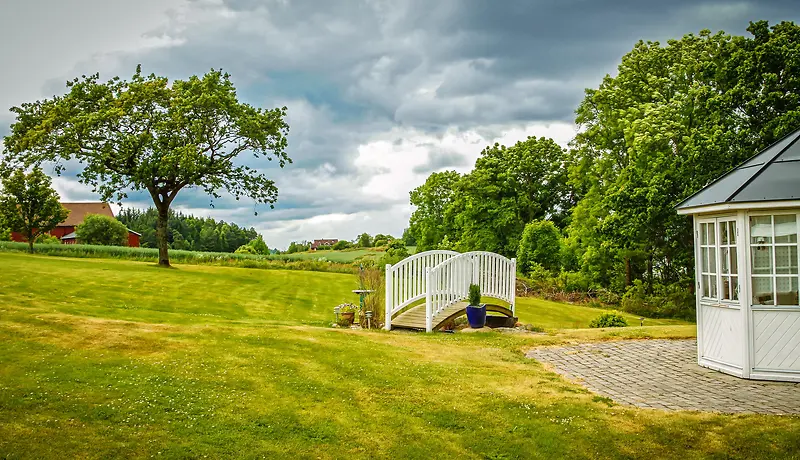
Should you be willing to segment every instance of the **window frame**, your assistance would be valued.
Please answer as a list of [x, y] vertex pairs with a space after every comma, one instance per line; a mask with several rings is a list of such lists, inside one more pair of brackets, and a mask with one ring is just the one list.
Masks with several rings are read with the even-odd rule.
[[[745, 216], [746, 232], [746, 249], [749, 290], [749, 297], [748, 301], [750, 306], [759, 310], [768, 309], [784, 310], [789, 309], [800, 309], [800, 305], [779, 304], [777, 285], [778, 278], [789, 279], [795, 278], [800, 289], [800, 211], [793, 209], [768, 209], [756, 211], [748, 211]], [[750, 218], [763, 216], [771, 217], [771, 236], [772, 240], [769, 244], [772, 265], [770, 274], [753, 274], [753, 258], [752, 251], [754, 246], [752, 242]], [[796, 243], [777, 243], [775, 235], [775, 216], [795, 215]], [[797, 261], [798, 273], [792, 274], [777, 274], [777, 247], [795, 247], [797, 251]], [[758, 304], [753, 301], [753, 278], [771, 278], [772, 286], [773, 304]], [[798, 294], [798, 303], [800, 304], [800, 294]]]
[[[742, 233], [739, 227], [739, 221], [736, 215], [726, 215], [721, 216], [698, 218], [695, 231], [697, 251], [697, 290], [700, 303], [739, 307], [741, 303], [742, 261], [740, 257], [738, 246], [742, 240]], [[732, 272], [732, 264], [728, 263], [729, 273], [722, 275], [722, 248], [728, 248], [729, 259], [731, 253], [735, 254], [736, 260], [736, 273]], [[733, 222], [735, 243], [731, 244], [730, 234], [726, 245], [722, 245], [722, 224], [728, 225]], [[705, 261], [705, 249], [714, 249], [714, 274], [710, 271], [703, 271], [703, 265]], [[702, 236], [703, 224], [714, 224], [714, 245], [708, 244], [708, 237], [704, 245]], [[705, 295], [704, 277], [712, 275], [716, 289], [716, 297], [709, 297]], [[731, 282], [729, 292], [731, 298], [735, 293], [736, 299], [723, 299], [723, 278], [736, 279], [735, 287]]]

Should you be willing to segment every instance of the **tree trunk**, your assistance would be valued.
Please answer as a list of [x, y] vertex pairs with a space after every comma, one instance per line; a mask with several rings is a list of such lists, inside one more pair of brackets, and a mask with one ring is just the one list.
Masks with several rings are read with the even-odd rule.
[[168, 252], [168, 234], [167, 230], [168, 226], [168, 217], [169, 205], [162, 204], [157, 206], [158, 214], [156, 234], [159, 250], [159, 266], [166, 267], [170, 267]]
[[627, 287], [631, 285], [632, 281], [632, 269], [631, 264], [630, 257], [625, 257], [624, 261], [625, 261], [626, 276], [625, 280], [625, 286]]
[[34, 252], [34, 239], [31, 235], [31, 237], [28, 237], [29, 251], [32, 255]]

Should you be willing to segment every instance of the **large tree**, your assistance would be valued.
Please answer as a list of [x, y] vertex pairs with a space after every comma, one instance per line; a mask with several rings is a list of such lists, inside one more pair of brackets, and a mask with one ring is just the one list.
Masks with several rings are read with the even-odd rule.
[[[583, 267], [590, 268], [594, 279], [604, 285], [614, 281], [618, 286], [630, 284], [633, 279], [642, 278], [652, 289], [654, 282], [692, 284], [692, 238], [690, 221], [674, 212], [678, 203], [732, 167], [796, 128], [800, 118], [800, 60], [800, 27], [784, 22], [770, 29], [764, 21], [749, 26], [754, 38], [732, 37], [722, 32], [715, 34], [705, 31], [663, 44], [656, 42], [640, 42], [624, 57], [615, 76], [606, 76], [598, 88], [589, 90], [578, 109], [576, 122], [582, 127], [573, 144], [577, 156], [570, 171], [573, 186], [584, 196], [574, 211], [568, 239]], [[624, 274], [624, 279], [611, 280], [613, 273]]]
[[30, 253], [34, 252], [34, 243], [38, 236], [50, 231], [67, 218], [70, 212], [60, 204], [58, 193], [52, 188], [52, 181], [41, 169], [35, 168], [28, 174], [19, 169], [13, 171], [1, 181], [3, 186], [0, 192], [0, 221], [5, 221], [11, 231], [19, 232], [28, 241]]
[[446, 220], [445, 213], [455, 198], [457, 184], [461, 179], [461, 175], [454, 171], [433, 172], [424, 183], [410, 192], [410, 203], [416, 207], [410, 218], [409, 233], [413, 234], [417, 244], [418, 252], [437, 248], [440, 242], [449, 234], [449, 239], [456, 239], [455, 230], [450, 222]]
[[223, 189], [236, 198], [249, 197], [259, 203], [274, 203], [277, 198], [277, 186], [261, 171], [262, 161], [254, 165], [242, 162], [238, 157], [247, 151], [256, 159], [278, 160], [280, 167], [291, 161], [285, 152], [288, 126], [285, 120], [286, 108], [262, 109], [238, 101], [235, 88], [228, 74], [213, 69], [203, 76], [169, 82], [167, 78], [153, 75], [144, 76], [138, 68], [129, 82], [117, 77], [103, 84], [97, 74], [68, 81], [68, 94], [12, 108], [17, 118], [5, 140], [6, 156], [11, 165], [29, 166], [54, 161], [59, 175], [64, 169], [64, 161], [76, 159], [84, 166], [78, 180], [95, 188], [105, 200], [121, 201], [129, 190], [148, 192], [158, 213], [157, 232], [160, 265], [169, 267], [167, 226], [170, 206], [180, 191], [188, 187], [196, 187], [218, 199]]

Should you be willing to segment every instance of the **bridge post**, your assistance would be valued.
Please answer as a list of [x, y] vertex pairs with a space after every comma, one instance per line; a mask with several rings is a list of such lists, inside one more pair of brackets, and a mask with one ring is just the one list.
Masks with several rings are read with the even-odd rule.
[[[470, 255], [470, 259], [472, 267], [471, 281], [470, 284], [480, 284], [480, 258], [474, 255]], [[485, 289], [481, 285], [481, 290]], [[467, 285], [467, 293], [469, 291]]]
[[511, 309], [513, 315], [516, 316], [515, 310], [516, 284], [517, 262], [517, 258], [511, 258], [511, 284], [510, 289]]
[[426, 280], [426, 332], [432, 332], [433, 328], [432, 319], [433, 321], [433, 315], [432, 311], [433, 307], [432, 303], [432, 297], [431, 268], [426, 266], [426, 274], [425, 272]]
[[393, 305], [393, 290], [392, 267], [391, 263], [385, 266], [385, 324], [384, 329], [391, 332], [391, 325]]

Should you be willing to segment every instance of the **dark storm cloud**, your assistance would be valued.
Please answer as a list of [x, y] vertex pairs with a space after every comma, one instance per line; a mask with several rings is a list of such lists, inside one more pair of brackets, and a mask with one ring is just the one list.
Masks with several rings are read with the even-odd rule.
[[[197, 0], [173, 12], [164, 25], [149, 31], [147, 37], [170, 44], [111, 54], [106, 79], [114, 75], [129, 77], [140, 62], [146, 71], [179, 79], [220, 67], [231, 73], [241, 99], [260, 107], [288, 106], [289, 150], [294, 163], [281, 172], [276, 165], [242, 158], [249, 165], [264, 169], [278, 183], [280, 194], [275, 211], [258, 205], [259, 217], [254, 217], [252, 203], [238, 202], [227, 196], [213, 201], [215, 214], [228, 216], [234, 212], [238, 223], [248, 225], [269, 220], [300, 220], [323, 214], [375, 211], [408, 202], [404, 191], [402, 201], [363, 192], [358, 186], [388, 167], [375, 159], [368, 169], [356, 164], [360, 148], [377, 138], [403, 150], [405, 132], [422, 133], [440, 141], [442, 132], [468, 130], [489, 140], [498, 137], [507, 127], [572, 120], [586, 87], [596, 87], [606, 73], [613, 73], [621, 57], [640, 39], [662, 41], [707, 29], [743, 36], [749, 20], [800, 20], [800, 9], [795, 1], [685, 0], [667, 1], [513, 0], [335, 0], [327, 1]], [[407, 167], [415, 174], [466, 166], [464, 156], [441, 145], [431, 145], [426, 162]], [[63, 94], [65, 78], [97, 72], [99, 59], [88, 55], [67, 76], [59, 72], [46, 75], [45, 94]], [[175, 205], [188, 209], [210, 209], [211, 199], [197, 189], [181, 192]], [[149, 197], [132, 193], [127, 204], [148, 205]], [[6, 86], [1, 101], [12, 100], [14, 88]], [[38, 52], [20, 48], [28, 57]], [[0, 136], [8, 124], [0, 123]]]
[[451, 169], [455, 167], [467, 166], [468, 162], [467, 158], [457, 152], [447, 151], [440, 151], [434, 150], [430, 152], [428, 161], [422, 165], [418, 165], [413, 168], [413, 172], [419, 174], [426, 174], [444, 169]]

